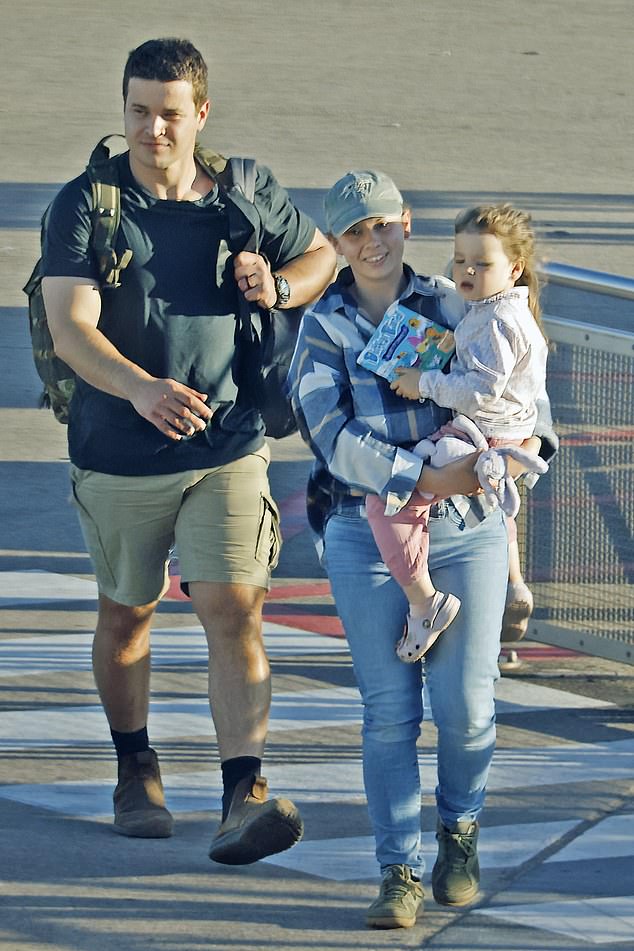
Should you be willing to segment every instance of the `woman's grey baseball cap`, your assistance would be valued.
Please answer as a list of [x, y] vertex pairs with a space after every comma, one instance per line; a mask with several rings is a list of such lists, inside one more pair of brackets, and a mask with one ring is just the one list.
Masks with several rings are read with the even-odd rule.
[[393, 181], [381, 171], [350, 171], [335, 183], [325, 196], [324, 208], [328, 232], [337, 238], [354, 225], [367, 218], [379, 217], [388, 220], [400, 220], [403, 212], [403, 198]]

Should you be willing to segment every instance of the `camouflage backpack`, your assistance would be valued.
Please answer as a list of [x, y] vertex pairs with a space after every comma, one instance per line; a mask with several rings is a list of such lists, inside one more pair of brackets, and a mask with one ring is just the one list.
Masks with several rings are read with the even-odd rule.
[[[91, 243], [99, 268], [101, 288], [117, 288], [120, 283], [120, 272], [128, 265], [133, 253], [127, 249], [118, 259], [114, 250], [114, 244], [120, 220], [120, 193], [116, 166], [106, 142], [114, 136], [107, 136], [97, 144], [91, 155], [86, 169], [92, 188], [92, 220]], [[29, 321], [33, 355], [36, 369], [43, 384], [40, 406], [51, 408], [59, 422], [66, 424], [68, 420], [68, 407], [74, 390], [76, 376], [73, 370], [55, 354], [44, 305], [41, 287], [41, 258], [36, 264], [24, 290], [28, 298]], [[50, 210], [50, 204], [43, 215], [41, 225], [41, 247], [44, 243]]]

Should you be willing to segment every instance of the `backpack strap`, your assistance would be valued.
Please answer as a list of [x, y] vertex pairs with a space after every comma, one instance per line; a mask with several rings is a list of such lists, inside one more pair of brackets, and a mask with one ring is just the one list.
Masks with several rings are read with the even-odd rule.
[[257, 175], [257, 166], [254, 159], [246, 158], [227, 158], [212, 150], [197, 144], [194, 150], [194, 155], [197, 160], [208, 172], [226, 194], [229, 200], [228, 214], [231, 249], [235, 252], [242, 250], [259, 253], [259, 242], [262, 229], [262, 220], [254, 200]]
[[[258, 227], [262, 223], [255, 205], [255, 192], [257, 172], [257, 168], [255, 160], [251, 158], [231, 157], [226, 164], [230, 182], [233, 187], [233, 195], [237, 193], [248, 202], [248, 206], [257, 216]], [[260, 237], [260, 227], [254, 229], [244, 246], [244, 250], [258, 254], [262, 254], [259, 247]]]
[[126, 249], [118, 258], [114, 248], [117, 234], [120, 223], [121, 209], [120, 188], [117, 162], [106, 142], [112, 138], [124, 138], [117, 135], [109, 135], [100, 140], [91, 155], [86, 170], [91, 184], [92, 194], [92, 222], [91, 245], [99, 266], [102, 289], [110, 289], [120, 286], [120, 273], [129, 263], [132, 257], [132, 250]]
[[194, 149], [194, 156], [211, 174], [225, 190], [229, 190], [233, 187], [237, 187], [249, 203], [254, 204], [257, 170], [256, 160], [250, 158], [233, 157], [228, 159], [219, 153], [197, 143]]
[[[297, 427], [285, 389], [285, 382], [297, 338], [299, 323], [304, 308], [271, 311], [249, 304], [242, 294], [238, 292], [237, 337], [239, 358], [238, 365], [241, 390], [249, 394], [250, 406], [258, 410], [264, 423], [267, 435], [280, 438], [296, 431]], [[263, 225], [255, 200], [257, 165], [254, 159], [234, 157], [229, 159], [196, 145], [194, 154], [198, 161], [207, 168], [227, 197], [230, 241], [234, 251], [243, 250], [261, 254], [259, 246]]]
[[255, 160], [251, 158], [231, 157], [228, 162], [230, 168], [232, 183], [241, 190], [244, 196], [250, 203], [254, 202], [255, 195], [256, 175], [256, 164]]
[[201, 145], [197, 142], [194, 147], [194, 156], [210, 173], [213, 178], [222, 179], [228, 164], [228, 160], [222, 155], [209, 148]]

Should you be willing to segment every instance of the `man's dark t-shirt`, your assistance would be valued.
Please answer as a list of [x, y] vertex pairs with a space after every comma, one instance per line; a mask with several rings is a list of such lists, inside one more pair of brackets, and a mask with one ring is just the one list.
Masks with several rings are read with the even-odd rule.
[[[122, 275], [120, 288], [103, 290], [99, 328], [122, 354], [157, 378], [172, 378], [210, 396], [207, 403], [215, 412], [204, 433], [177, 442], [167, 437], [137, 413], [130, 402], [105, 393], [79, 379], [71, 405], [68, 431], [70, 460], [80, 468], [121, 475], [148, 475], [204, 468], [225, 464], [262, 446], [264, 432], [259, 416], [239, 393], [236, 370], [235, 343], [238, 288], [233, 277], [226, 195], [217, 188], [197, 202], [160, 200], [140, 186], [131, 174], [127, 153], [118, 158], [121, 189], [121, 219], [115, 250], [131, 249], [134, 256]], [[51, 208], [42, 262], [44, 275], [98, 279], [98, 269], [89, 246], [91, 195], [89, 180], [85, 174], [64, 186]], [[314, 222], [296, 209], [267, 168], [259, 167], [255, 201], [263, 223], [260, 248], [275, 270], [305, 251], [315, 234]]]

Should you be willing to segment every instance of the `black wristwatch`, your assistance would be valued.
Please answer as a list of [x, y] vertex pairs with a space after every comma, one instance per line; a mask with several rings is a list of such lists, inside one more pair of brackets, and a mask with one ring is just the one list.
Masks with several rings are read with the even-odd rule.
[[275, 284], [277, 297], [274, 306], [276, 308], [284, 307], [289, 303], [291, 295], [291, 289], [289, 283], [285, 277], [278, 273], [274, 273], [273, 276]]

